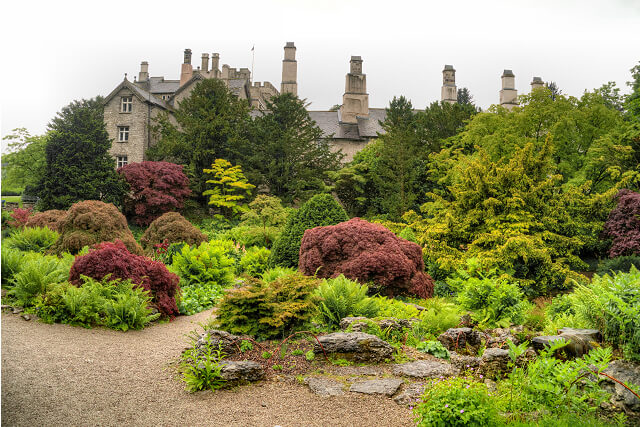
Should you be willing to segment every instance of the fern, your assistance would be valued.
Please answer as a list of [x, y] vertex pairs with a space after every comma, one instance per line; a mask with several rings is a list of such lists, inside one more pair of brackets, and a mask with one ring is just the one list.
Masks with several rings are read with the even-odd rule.
[[316, 291], [316, 295], [322, 299], [318, 306], [319, 311], [318, 316], [321, 322], [330, 327], [337, 327], [342, 319], [349, 316], [355, 316], [374, 317], [379, 313], [379, 308], [375, 299], [367, 297], [368, 287], [348, 279], [341, 275], [334, 279], [324, 280], [322, 284]]
[[34, 228], [24, 228], [13, 233], [6, 243], [10, 248], [28, 252], [44, 252], [50, 248], [59, 238], [59, 233], [46, 227], [36, 227]]
[[21, 271], [14, 276], [13, 280], [14, 286], [9, 290], [8, 294], [16, 298], [18, 304], [26, 307], [34, 305], [36, 296], [46, 293], [48, 285], [64, 281], [68, 278], [69, 270], [66, 263], [53, 256], [38, 256], [31, 257], [23, 263]]

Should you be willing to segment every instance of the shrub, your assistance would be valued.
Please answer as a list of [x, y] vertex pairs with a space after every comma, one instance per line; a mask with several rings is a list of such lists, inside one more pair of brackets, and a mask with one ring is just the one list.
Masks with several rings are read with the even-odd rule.
[[24, 259], [27, 254], [18, 250], [9, 248], [8, 246], [3, 245], [1, 249], [0, 264], [1, 262], [1, 278], [3, 286], [10, 283], [12, 278], [21, 270]]
[[378, 305], [375, 299], [367, 297], [368, 287], [348, 279], [342, 275], [334, 279], [324, 280], [315, 293], [322, 299], [318, 304], [319, 318], [324, 324], [332, 328], [338, 327], [342, 318], [350, 316], [355, 316], [374, 317], [379, 313]]
[[602, 260], [598, 266], [597, 273], [600, 275], [608, 274], [612, 272], [621, 272], [625, 273], [630, 271], [632, 265], [633, 266], [640, 270], [640, 255], [630, 255], [628, 256], [621, 256], [609, 259]]
[[291, 268], [275, 267], [276, 268], [271, 268], [267, 270], [262, 274], [261, 279], [267, 284], [272, 282], [278, 279], [283, 277], [290, 276], [298, 274], [297, 270]]
[[279, 236], [285, 224], [291, 210], [283, 207], [279, 198], [273, 196], [259, 195], [248, 205], [249, 210], [244, 213], [241, 218], [242, 221], [239, 226], [229, 231], [230, 238], [246, 246], [263, 246], [270, 248]]
[[56, 242], [60, 234], [46, 227], [42, 228], [37, 227], [35, 228], [24, 228], [13, 233], [6, 243], [8, 247], [22, 251], [29, 252], [45, 252]]
[[409, 227], [405, 227], [401, 232], [397, 234], [399, 238], [406, 240], [413, 243], [417, 243], [417, 239], [413, 230]]
[[126, 165], [118, 169], [118, 173], [126, 180], [130, 187], [130, 191], [123, 201], [123, 212], [137, 224], [141, 226], [146, 226], [164, 213], [182, 208], [184, 201], [191, 193], [187, 176], [183, 173], [183, 166], [166, 162], [159, 162], [146, 161]]
[[175, 298], [180, 289], [178, 285], [179, 277], [169, 272], [164, 264], [152, 260], [148, 258], [130, 253], [121, 241], [116, 241], [115, 243], [107, 242], [100, 243], [85, 255], [76, 257], [69, 274], [69, 281], [76, 286], [81, 286], [82, 282], [81, 275], [87, 276], [100, 281], [109, 274], [111, 279], [129, 280], [135, 284], [150, 292], [152, 296], [152, 300], [160, 313], [171, 318], [178, 314]]
[[269, 249], [262, 247], [249, 247], [240, 260], [238, 269], [240, 273], [243, 273], [253, 277], [259, 277], [267, 270], [269, 257], [271, 252]]
[[623, 255], [629, 255], [640, 254], [640, 194], [626, 189], [621, 189], [616, 196], [618, 202], [616, 207], [611, 211], [604, 227], [604, 234], [612, 239], [612, 244], [608, 255], [612, 258]]
[[25, 227], [46, 227], [52, 230], [59, 232], [61, 227], [62, 222], [67, 215], [67, 211], [61, 210], [46, 210], [48, 211], [40, 212], [36, 213], [29, 217], [26, 222]]
[[29, 217], [32, 213], [32, 208], [17, 208], [11, 212], [10, 216], [11, 216], [12, 220], [8, 222], [8, 225], [15, 228], [20, 228], [24, 227], [27, 222]]
[[46, 293], [49, 285], [65, 281], [69, 274], [69, 264], [68, 260], [62, 260], [54, 256], [45, 256], [37, 255], [25, 259], [21, 267], [19, 272], [14, 275], [13, 280], [14, 286], [9, 290], [8, 294], [17, 300], [17, 305], [28, 307], [34, 305], [37, 297], [41, 294]]
[[435, 340], [431, 341], [425, 341], [418, 344], [416, 348], [420, 351], [424, 353], [431, 354], [437, 358], [446, 359], [450, 359], [450, 354], [448, 350], [444, 347], [440, 341]]
[[130, 253], [141, 255], [143, 250], [137, 243], [127, 224], [126, 219], [114, 205], [97, 201], [84, 201], [73, 204], [61, 224], [59, 239], [53, 247], [53, 250], [59, 253], [66, 251], [73, 254], [77, 253], [85, 246], [91, 246], [98, 243], [119, 240], [124, 244]]
[[273, 244], [270, 260], [270, 266], [280, 266], [298, 268], [298, 263], [301, 243], [305, 230], [316, 227], [334, 225], [349, 219], [343, 208], [335, 201], [331, 195], [325, 194], [321, 194], [313, 197], [308, 201], [296, 212], [290, 216], [285, 227], [277, 241]]
[[316, 274], [321, 278], [335, 277], [343, 273], [346, 277], [365, 283], [371, 281], [377, 285], [381, 293], [388, 296], [405, 295], [416, 295], [422, 298], [427, 298], [433, 296], [433, 281], [424, 271], [421, 246], [399, 238], [386, 228], [378, 224], [374, 224], [355, 218], [337, 225], [314, 228], [305, 232], [300, 249], [300, 269], [304, 274], [311, 275]]
[[194, 226], [180, 214], [176, 212], [167, 212], [162, 215], [153, 221], [142, 236], [140, 242], [146, 251], [152, 250], [156, 244], [162, 243], [166, 240], [169, 244], [183, 242], [191, 246], [198, 245], [207, 240], [207, 236]]
[[222, 239], [232, 240], [245, 247], [255, 246], [271, 248], [272, 244], [281, 235], [282, 228], [270, 227], [263, 228], [254, 226], [239, 225], [223, 232], [218, 234], [217, 237]]
[[298, 329], [311, 319], [316, 310], [316, 298], [314, 291], [318, 285], [318, 280], [298, 274], [281, 276], [270, 284], [258, 279], [250, 279], [244, 287], [227, 291], [220, 303], [217, 312], [217, 322], [220, 328], [235, 334], [247, 334], [262, 339], [281, 337]]
[[417, 317], [421, 320], [414, 328], [414, 334], [419, 331], [421, 336], [425, 336], [429, 334], [437, 336], [449, 329], [457, 326], [460, 322], [460, 307], [441, 298], [432, 298], [424, 304], [426, 310], [422, 310]]

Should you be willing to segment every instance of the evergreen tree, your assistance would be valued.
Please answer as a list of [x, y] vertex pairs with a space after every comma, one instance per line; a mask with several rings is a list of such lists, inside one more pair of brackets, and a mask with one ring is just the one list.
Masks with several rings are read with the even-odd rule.
[[213, 175], [213, 178], [206, 181], [207, 184], [212, 184], [213, 188], [205, 191], [202, 195], [209, 196], [209, 205], [219, 208], [229, 216], [233, 216], [246, 210], [246, 206], [240, 204], [241, 201], [251, 194], [251, 190], [256, 187], [249, 183], [243, 173], [240, 165], [232, 166], [231, 163], [223, 159], [216, 159], [209, 169], [203, 169], [204, 173]]
[[98, 97], [90, 100], [75, 101], [62, 109], [49, 125], [48, 140], [45, 150], [46, 156], [45, 171], [36, 191], [40, 198], [39, 209], [67, 209], [75, 202], [85, 200], [99, 200], [119, 205], [126, 189], [125, 182], [116, 174], [115, 161], [108, 153], [111, 144], [104, 126], [102, 98]]
[[640, 62], [630, 70], [632, 75], [632, 80], [626, 83], [631, 87], [631, 93], [626, 96], [625, 103], [625, 109], [627, 113], [627, 116], [631, 121], [640, 122]]

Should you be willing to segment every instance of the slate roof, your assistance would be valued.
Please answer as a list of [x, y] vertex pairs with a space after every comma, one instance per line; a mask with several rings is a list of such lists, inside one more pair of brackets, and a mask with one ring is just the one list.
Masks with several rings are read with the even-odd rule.
[[163, 93], [161, 94], [174, 93], [179, 87], [180, 80], [166, 80], [162, 77], [151, 77], [149, 81], [150, 83], [150, 92], [153, 93]]
[[170, 109], [170, 106], [164, 101], [158, 98], [146, 90], [141, 88], [129, 81], [125, 78], [104, 100], [102, 103], [106, 105], [113, 97], [115, 97], [120, 90], [125, 87], [132, 91], [137, 98], [144, 102], [150, 103], [158, 106], [164, 109]]

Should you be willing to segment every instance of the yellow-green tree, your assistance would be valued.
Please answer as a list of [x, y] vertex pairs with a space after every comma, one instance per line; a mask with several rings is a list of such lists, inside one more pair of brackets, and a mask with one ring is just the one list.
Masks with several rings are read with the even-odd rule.
[[206, 181], [205, 183], [214, 187], [203, 192], [203, 196], [209, 196], [209, 200], [208, 204], [219, 208], [225, 216], [233, 216], [246, 210], [246, 206], [241, 204], [241, 201], [251, 194], [251, 190], [256, 187], [249, 183], [241, 169], [240, 165], [233, 166], [229, 161], [222, 159], [216, 159], [211, 169], [203, 169], [204, 173], [213, 175], [213, 178]]

